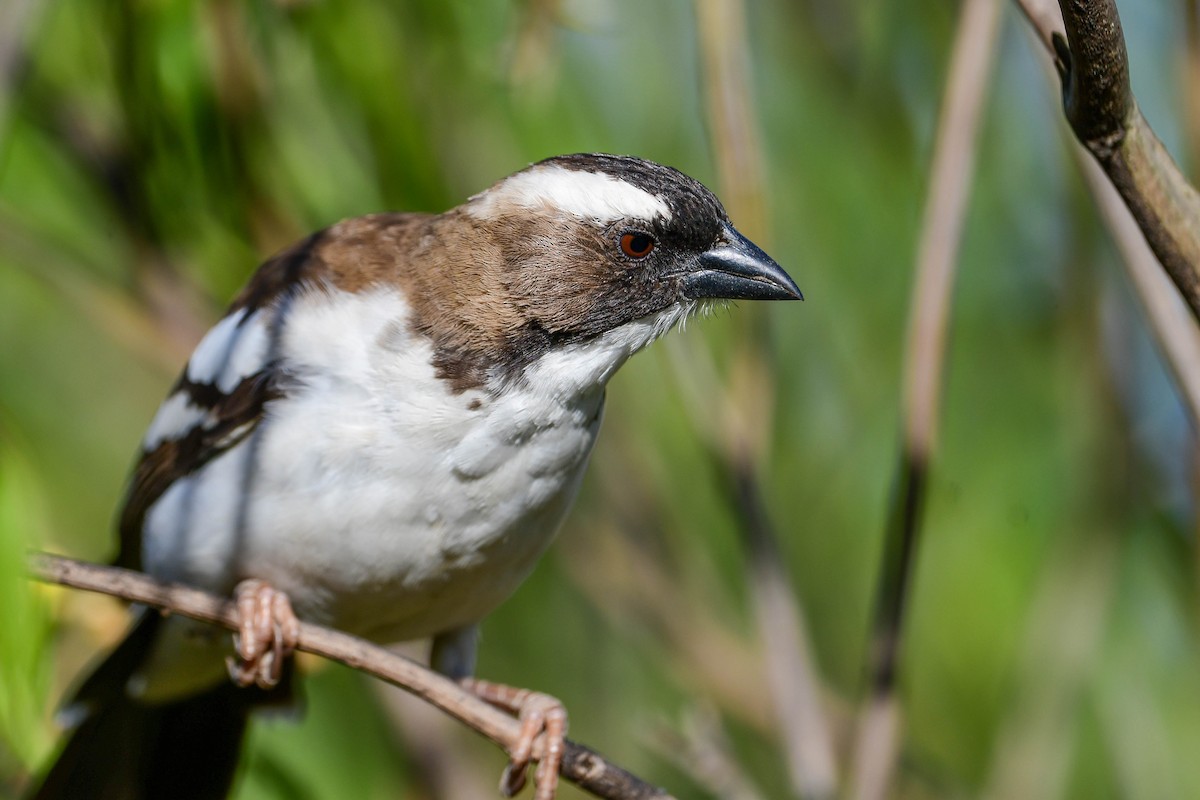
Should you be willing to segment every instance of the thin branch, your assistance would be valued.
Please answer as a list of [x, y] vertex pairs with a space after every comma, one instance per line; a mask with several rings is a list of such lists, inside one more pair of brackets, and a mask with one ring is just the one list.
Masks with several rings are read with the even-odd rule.
[[[1188, 412], [1194, 431], [1200, 433], [1200, 331], [1180, 300], [1179, 294], [1162, 269], [1138, 222], [1094, 160], [1088, 160], [1081, 145], [1076, 145], [1074, 152], [1081, 166], [1086, 183], [1122, 257], [1123, 263], [1177, 392]], [[1052, 0], [1016, 0], [1050, 57], [1056, 56], [1050, 41], [1061, 32], [1062, 21]]]
[[1056, 0], [1015, 0], [1018, 8], [1040, 40], [1043, 47], [1053, 57], [1055, 52], [1053, 40], [1055, 34], [1062, 31], [1061, 15], [1056, 4]]
[[453, 798], [457, 800], [496, 800], [495, 773], [482, 764], [466, 764], [458, 752], [461, 728], [450, 718], [432, 706], [384, 682], [376, 681], [372, 683], [373, 695], [382, 706], [399, 750], [407, 754], [412, 767], [409, 789], [413, 797], [436, 798]]
[[917, 273], [906, 344], [908, 362], [905, 377], [905, 446], [916, 458], [924, 462], [935, 449], [949, 311], [962, 232], [974, 170], [977, 134], [995, 57], [1000, 5], [992, 0], [974, 0], [963, 5], [949, 66], [948, 77], [931, 169], [930, 186], [916, 254]]
[[[798, 795], [810, 798], [836, 797], [838, 790], [838, 771], [832, 730], [823, 701], [822, 685], [809, 639], [805, 611], [784, 569], [778, 539], [771, 522], [749, 442], [759, 441], [753, 426], [766, 414], [759, 409], [758, 420], [751, 421], [745, 403], [737, 402], [722, 383], [708, 349], [687, 346], [685, 339], [678, 338], [665, 342], [686, 409], [727, 494], [730, 507], [736, 512], [741, 543], [747, 555], [747, 578], [759, 639], [764, 645], [764, 666], [776, 725], [782, 736], [792, 785]], [[770, 394], [756, 385], [760, 395]]]
[[1063, 103], [1067, 118], [1080, 141], [1102, 161], [1119, 147], [1135, 105], [1129, 81], [1128, 59], [1121, 27], [1114, 0], [1059, 0], [1067, 37], [1052, 37], [1063, 82]]
[[708, 129], [712, 138], [712, 153], [717, 163], [721, 194], [742, 231], [760, 244], [766, 240], [765, 174], [762, 161], [762, 135], [757, 124], [759, 116], [754, 106], [755, 93], [750, 74], [751, 48], [743, 0], [694, 0]]
[[931, 170], [930, 186], [916, 255], [917, 273], [913, 293], [906, 347], [903, 448], [886, 529], [869, 670], [870, 694], [860, 720], [853, 767], [855, 797], [866, 799], [880, 798], [887, 794], [898, 748], [899, 710], [895, 700], [896, 671], [913, 569], [917, 553], [930, 459], [936, 448], [951, 298], [975, 160], [978, 131], [995, 57], [1000, 17], [998, 0], [968, 0], [962, 7], [952, 51]]
[[1063, 99], [1066, 116], [1077, 138], [1092, 153], [1128, 206], [1150, 246], [1195, 315], [1200, 321], [1200, 195], [1188, 182], [1140, 112], [1130, 88], [1128, 61], [1119, 17], [1114, 0], [1059, 0], [1066, 34], [1053, 33], [1051, 39], [1063, 87]]
[[[769, 356], [765, 309], [743, 309], [737, 341], [733, 381], [721, 382], [707, 352], [694, 354], [689, 371], [696, 380], [707, 378], [707, 390], [693, 397], [692, 407], [705, 417], [720, 416], [706, 440], [711, 460], [722, 475], [748, 561], [747, 585], [764, 653], [765, 677], [794, 793], [807, 798], [830, 798], [838, 794], [838, 772], [831, 730], [823, 706], [820, 680], [809, 643], [803, 608], [786, 573], [759, 479], [758, 465], [768, 450], [774, 415], [773, 371]], [[753, 50], [745, 0], [694, 0], [707, 119], [723, 195], [740, 228], [764, 245], [768, 236], [767, 189], [751, 68]]]
[[1170, 280], [1163, 271], [1129, 211], [1097, 165], [1077, 147], [1076, 153], [1092, 196], [1114, 240], [1165, 365], [1192, 424], [1193, 431], [1200, 433], [1200, 331]]
[[[455, 682], [387, 649], [338, 631], [301, 622], [298, 649], [335, 660], [397, 686], [421, 698], [510, 751], [520, 733], [520, 722], [463, 690]], [[186, 586], [162, 583], [140, 573], [115, 567], [106, 567], [47, 554], [36, 554], [31, 561], [31, 571], [38, 580], [107, 594], [234, 630], [239, 626], [234, 603]], [[670, 795], [611, 763], [585, 746], [568, 741], [560, 774], [594, 796], [614, 800], [670, 800]], [[541, 757], [542, 739], [535, 743], [534, 756]]]
[[741, 538], [748, 557], [748, 581], [753, 593], [755, 615], [760, 637], [765, 644], [764, 658], [768, 685], [777, 711], [777, 720], [784, 738], [792, 782], [799, 796], [813, 800], [837, 797], [837, 764], [834, 753], [833, 736], [822, 701], [821, 685], [803, 611], [790, 580], [784, 569], [777, 536], [771, 523], [756, 470], [746, 462], [734, 462], [726, 479], [733, 494], [733, 506], [738, 513]]

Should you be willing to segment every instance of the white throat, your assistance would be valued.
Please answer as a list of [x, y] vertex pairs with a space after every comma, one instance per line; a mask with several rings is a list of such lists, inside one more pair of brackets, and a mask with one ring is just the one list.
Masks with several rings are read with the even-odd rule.
[[549, 351], [526, 369], [524, 379], [534, 391], [542, 390], [551, 392], [560, 402], [602, 391], [608, 381], [620, 366], [633, 355], [678, 325], [682, 325], [696, 307], [696, 303], [674, 304], [661, 312], [629, 322], [590, 339]]

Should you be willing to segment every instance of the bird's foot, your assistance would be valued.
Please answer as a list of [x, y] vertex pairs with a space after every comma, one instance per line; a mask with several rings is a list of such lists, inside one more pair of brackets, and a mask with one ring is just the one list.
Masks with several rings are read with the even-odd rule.
[[510, 761], [501, 777], [500, 790], [505, 797], [512, 797], [524, 787], [535, 740], [544, 733], [544, 748], [534, 776], [535, 790], [534, 800], [553, 800], [558, 782], [558, 775], [564, 752], [567, 727], [567, 713], [562, 703], [549, 695], [471, 678], [462, 680], [463, 687], [484, 700], [517, 716], [521, 724], [521, 731], [517, 741], [510, 751]]
[[235, 591], [235, 600], [240, 620], [239, 630], [234, 639], [237, 656], [227, 659], [227, 666], [233, 682], [243, 687], [256, 685], [264, 689], [274, 688], [280, 681], [286, 659], [293, 651], [299, 638], [299, 622], [293, 611], [287, 595], [261, 580], [251, 579], [240, 582]]

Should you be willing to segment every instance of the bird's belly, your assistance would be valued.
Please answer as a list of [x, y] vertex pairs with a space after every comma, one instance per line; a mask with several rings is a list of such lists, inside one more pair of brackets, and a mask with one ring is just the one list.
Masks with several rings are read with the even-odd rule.
[[[289, 418], [273, 419], [258, 429], [254, 446], [238, 448], [209, 463], [203, 471], [167, 492], [147, 517], [146, 568], [158, 575], [228, 593], [240, 578], [263, 578], [288, 593], [300, 617], [384, 642], [421, 638], [479, 621], [513, 592], [551, 541], [576, 492], [598, 428], [602, 394], [589, 403], [535, 419], [535, 425], [510, 425], [501, 409], [472, 416], [465, 398], [459, 415], [413, 423], [382, 424], [378, 410], [341, 404], [336, 415], [293, 401]], [[304, 435], [303, 444], [288, 437]]]
[[560, 471], [532, 478], [522, 468], [521, 458], [506, 462], [484, 477], [466, 481], [449, 470], [419, 476], [379, 476], [362, 484], [344, 500], [353, 510], [344, 515], [310, 518], [307, 527], [313, 533], [300, 553], [291, 531], [276, 527], [271, 535], [256, 537], [257, 546], [244, 567], [247, 574], [265, 577], [295, 597], [299, 615], [383, 642], [422, 638], [479, 621], [517, 588], [552, 540], [576, 492], [591, 441], [581, 442], [578, 460]]

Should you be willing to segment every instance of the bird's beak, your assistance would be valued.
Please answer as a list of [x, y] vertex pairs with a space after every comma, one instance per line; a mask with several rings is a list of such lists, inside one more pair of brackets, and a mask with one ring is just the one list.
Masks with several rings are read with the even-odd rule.
[[803, 300], [803, 295], [789, 275], [769, 256], [730, 225], [726, 225], [721, 241], [698, 258], [693, 267], [683, 277], [683, 294], [690, 299]]

